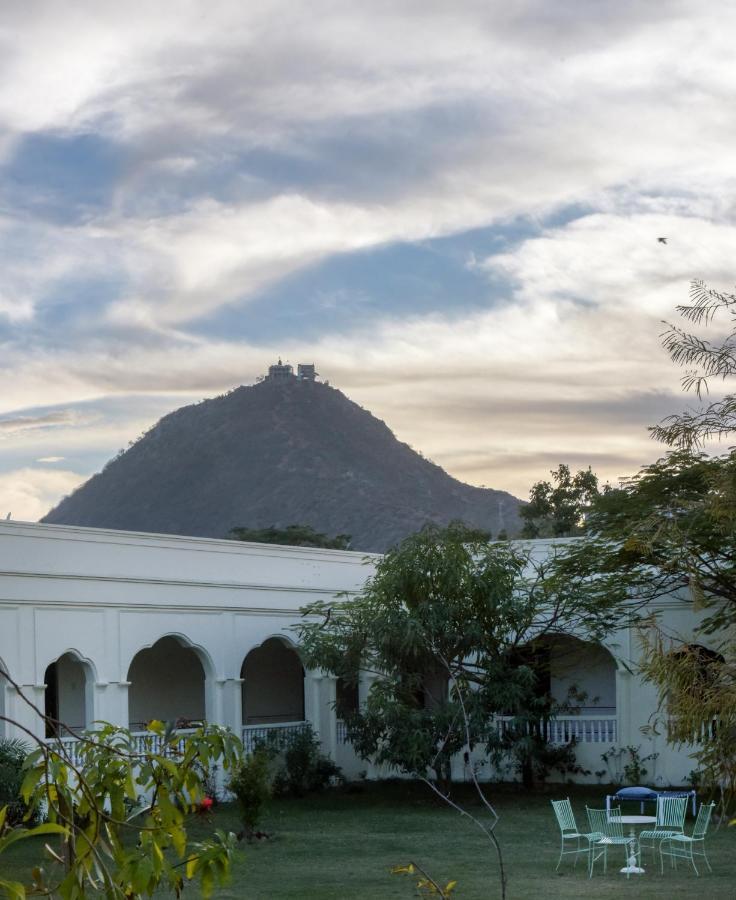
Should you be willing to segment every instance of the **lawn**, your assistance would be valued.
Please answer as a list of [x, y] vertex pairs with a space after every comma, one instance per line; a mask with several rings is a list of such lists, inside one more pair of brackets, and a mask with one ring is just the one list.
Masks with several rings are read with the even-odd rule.
[[[360, 792], [337, 791], [305, 799], [274, 801], [263, 825], [274, 838], [243, 849], [234, 868], [231, 884], [217, 893], [218, 898], [266, 900], [281, 898], [322, 898], [328, 900], [416, 897], [411, 878], [389, 874], [390, 866], [415, 861], [440, 882], [457, 879], [457, 900], [485, 900], [498, 896], [498, 869], [493, 851], [477, 829], [453, 811], [438, 804], [423, 785], [406, 783], [366, 784]], [[621, 850], [609, 854], [609, 873], [603, 877], [602, 870], [589, 882], [582, 857], [575, 871], [569, 856], [555, 873], [560, 838], [548, 799], [570, 795], [579, 823], [584, 821], [584, 805], [602, 805], [605, 788], [552, 787], [548, 793], [529, 794], [513, 788], [495, 787], [492, 791], [501, 819], [497, 831], [507, 860], [509, 900], [531, 900], [559, 898], [691, 898], [701, 893], [711, 900], [736, 900], [736, 829], [722, 828], [709, 834], [707, 847], [714, 873], [697, 876], [682, 862], [676, 872], [666, 868], [664, 876], [645, 859], [646, 875], [628, 881], [617, 872], [623, 863]], [[1, 859], [0, 868], [4, 876], [26, 877], [32, 861], [38, 859], [37, 851], [26, 843]], [[220, 807], [209, 823], [199, 820], [191, 824], [192, 837], [201, 837], [211, 828], [239, 829], [234, 808], [227, 805]]]

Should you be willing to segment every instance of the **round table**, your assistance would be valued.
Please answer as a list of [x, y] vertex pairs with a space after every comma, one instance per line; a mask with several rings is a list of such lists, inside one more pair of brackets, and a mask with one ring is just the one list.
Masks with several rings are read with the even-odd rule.
[[645, 870], [641, 867], [636, 837], [635, 828], [647, 825], [652, 825], [656, 824], [656, 816], [640, 815], [623, 815], [619, 818], [622, 824], [631, 826], [630, 837], [631, 856], [629, 856], [628, 865], [621, 869], [620, 872], [628, 876], [632, 874], [644, 874]]

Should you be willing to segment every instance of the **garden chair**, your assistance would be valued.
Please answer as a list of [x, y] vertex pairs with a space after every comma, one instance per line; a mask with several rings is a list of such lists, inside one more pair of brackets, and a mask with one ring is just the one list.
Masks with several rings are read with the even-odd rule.
[[712, 872], [710, 864], [705, 851], [705, 838], [713, 811], [716, 804], [713, 802], [707, 805], [702, 803], [693, 829], [693, 833], [689, 836], [683, 833], [669, 835], [660, 841], [660, 851], [661, 871], [664, 872], [664, 856], [670, 856], [672, 866], [676, 868], [676, 861], [679, 857], [690, 861], [697, 875], [699, 875], [694, 856], [702, 856], [706, 863], [708, 870]]
[[[577, 858], [580, 853], [586, 853], [590, 856], [590, 850], [593, 842], [601, 839], [602, 835], [598, 833], [589, 834], [583, 833], [578, 830], [569, 798], [561, 801], [551, 801], [561, 833], [561, 850], [555, 872], [559, 868], [563, 855], [575, 854], [574, 867], [577, 863]], [[570, 849], [565, 849], [566, 842], [575, 841], [576, 846]], [[587, 846], [580, 846], [583, 840], [587, 842]]]
[[[651, 846], [654, 858], [656, 851], [655, 843], [672, 835], [684, 833], [684, 826], [688, 797], [670, 797], [664, 796], [657, 799], [655, 828], [642, 831], [639, 836], [639, 850], [646, 846]], [[652, 840], [650, 845], [644, 843], [645, 840]]]
[[[592, 833], [602, 834], [599, 840], [591, 843], [591, 851], [589, 855], [589, 877], [592, 878], [593, 871], [595, 862], [602, 857], [604, 861], [604, 875], [607, 869], [607, 849], [612, 846], [622, 846], [624, 850], [624, 861], [628, 864], [628, 848], [631, 842], [630, 838], [625, 836], [621, 819], [621, 808], [601, 809], [593, 809], [586, 807], [589, 824]], [[600, 849], [596, 856], [596, 848]]]

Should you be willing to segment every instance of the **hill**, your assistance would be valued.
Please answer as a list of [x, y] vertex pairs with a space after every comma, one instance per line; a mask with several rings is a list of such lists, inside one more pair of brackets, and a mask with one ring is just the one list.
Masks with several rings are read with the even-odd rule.
[[496, 533], [505, 528], [511, 536], [519, 532], [518, 500], [506, 492], [470, 486], [459, 481], [397, 439], [385, 424], [334, 388], [320, 382], [292, 378], [285, 382], [265, 381], [167, 414], [143, 437], [50, 511], [42, 522], [224, 538], [235, 525], [256, 528], [305, 524], [330, 535], [352, 534], [352, 550], [383, 551], [430, 520], [444, 524], [456, 518]]

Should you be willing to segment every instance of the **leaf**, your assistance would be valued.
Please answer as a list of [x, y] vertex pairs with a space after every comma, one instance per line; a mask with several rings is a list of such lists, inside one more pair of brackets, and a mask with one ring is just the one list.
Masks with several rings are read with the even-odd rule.
[[22, 783], [20, 792], [22, 797], [27, 805], [35, 788], [41, 779], [43, 774], [43, 769], [39, 766], [38, 768], [30, 769], [26, 774]]
[[3, 889], [8, 900], [25, 900], [26, 896], [25, 888], [21, 883], [13, 881], [0, 880], [0, 888]]
[[446, 885], [444, 889], [444, 894], [449, 894], [453, 891], [457, 884], [457, 880], [450, 880]]

